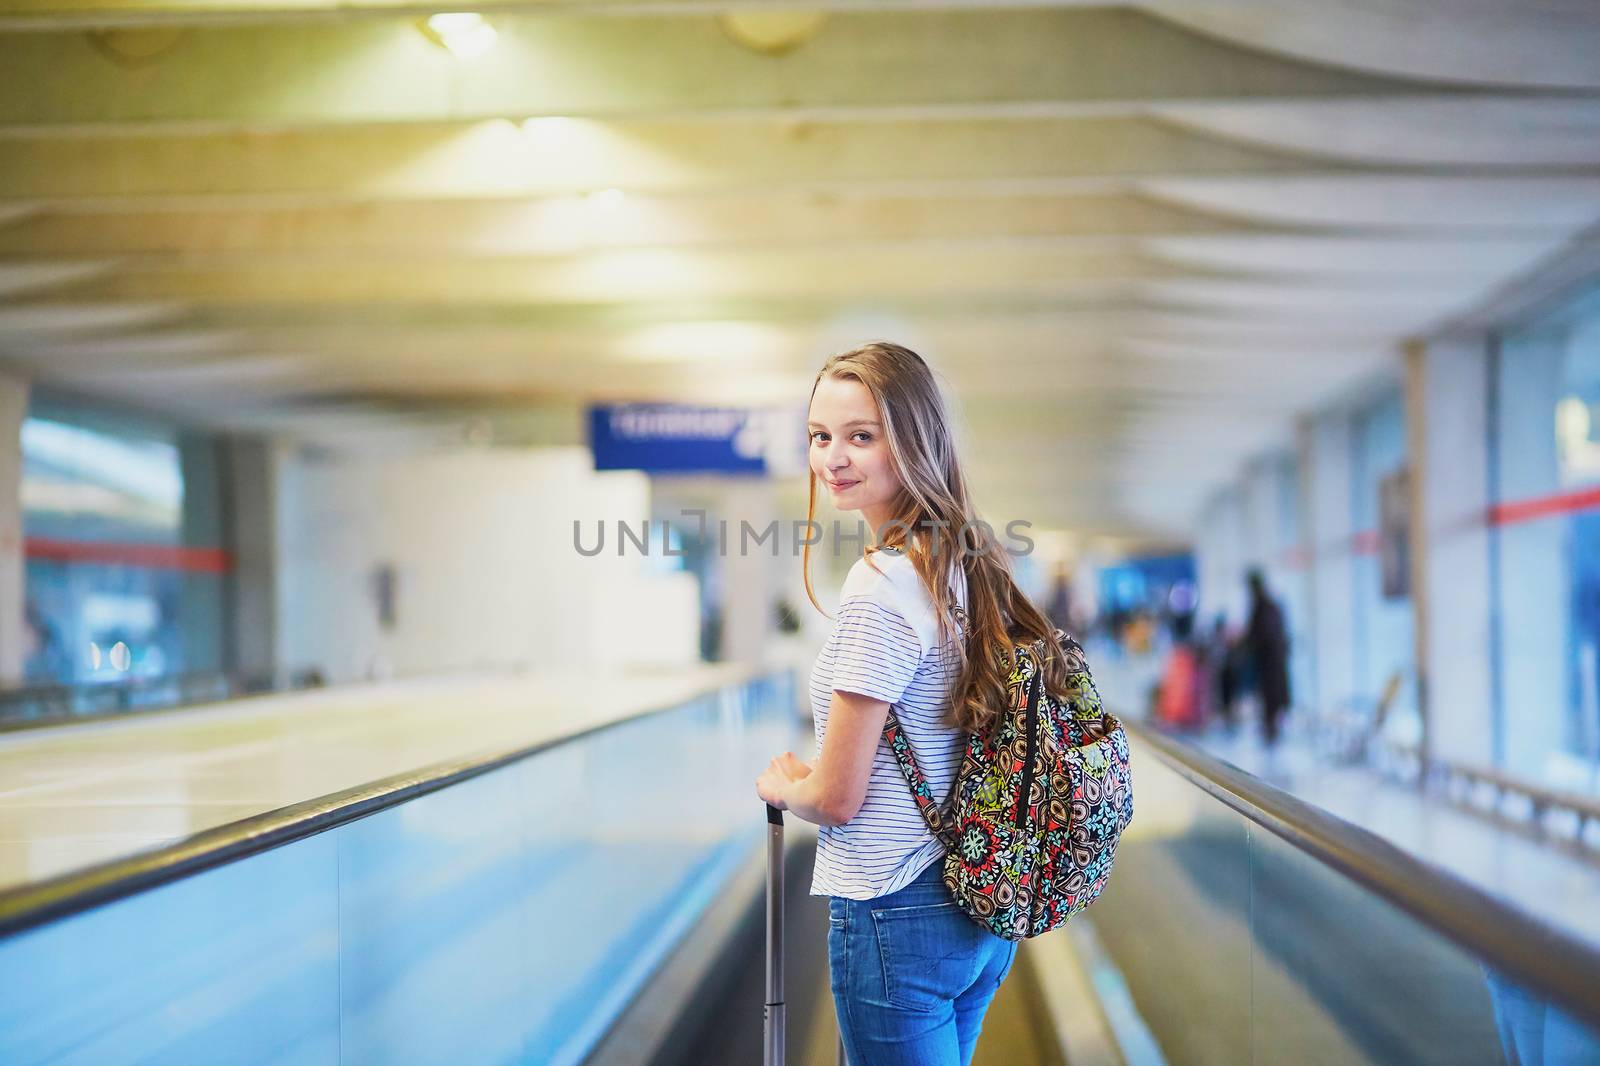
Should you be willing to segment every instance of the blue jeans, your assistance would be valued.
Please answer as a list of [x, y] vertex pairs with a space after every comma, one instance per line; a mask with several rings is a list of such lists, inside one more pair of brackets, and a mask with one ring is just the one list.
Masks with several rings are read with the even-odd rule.
[[967, 1066], [971, 1061], [987, 1008], [1013, 964], [1018, 946], [983, 929], [956, 905], [942, 881], [941, 860], [902, 889], [868, 901], [831, 897], [828, 943], [831, 982], [840, 1029], [851, 1066]]

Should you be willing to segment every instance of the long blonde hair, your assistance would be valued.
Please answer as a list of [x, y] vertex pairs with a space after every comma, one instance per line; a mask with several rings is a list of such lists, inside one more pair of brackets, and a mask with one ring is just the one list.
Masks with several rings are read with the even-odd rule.
[[[876, 342], [830, 357], [817, 373], [811, 396], [825, 376], [860, 382], [875, 400], [893, 464], [904, 490], [891, 519], [884, 523], [882, 542], [863, 549], [864, 558], [881, 547], [899, 548], [908, 556], [935, 606], [942, 638], [956, 638], [961, 663], [958, 680], [951, 690], [951, 722], [972, 733], [985, 731], [1006, 704], [1008, 675], [1016, 668], [1013, 644], [1043, 641], [1042, 672], [1047, 692], [1065, 700], [1068, 668], [1053, 625], [1016, 585], [1007, 553], [976, 513], [967, 490], [944, 401], [929, 366], [914, 351], [894, 343]], [[953, 597], [944, 569], [958, 555], [967, 583], [966, 630], [963, 638], [953, 623]], [[809, 600], [824, 615], [811, 584], [809, 537], [803, 551], [803, 581]], [[818, 477], [809, 471], [807, 522], [814, 522]]]

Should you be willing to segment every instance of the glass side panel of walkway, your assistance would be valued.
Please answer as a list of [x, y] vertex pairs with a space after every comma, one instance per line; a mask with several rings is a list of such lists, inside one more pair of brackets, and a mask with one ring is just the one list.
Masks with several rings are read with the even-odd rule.
[[1590, 948], [1374, 837], [1192, 749], [1143, 731], [1135, 739], [1136, 816], [1119, 853], [1110, 888], [1071, 932], [1097, 985], [1114, 993], [1106, 998], [1132, 1062], [1200, 1064], [1276, 1063], [1361, 1064], [1600, 1064], [1600, 960]]
[[792, 694], [786, 677], [743, 686], [577, 738], [354, 818], [313, 835], [43, 924], [30, 925], [26, 900], [11, 899], [0, 957], [0, 1061], [10, 1066], [37, 1063], [576, 1063], [585, 1055], [761, 835], [750, 770], [793, 741]]

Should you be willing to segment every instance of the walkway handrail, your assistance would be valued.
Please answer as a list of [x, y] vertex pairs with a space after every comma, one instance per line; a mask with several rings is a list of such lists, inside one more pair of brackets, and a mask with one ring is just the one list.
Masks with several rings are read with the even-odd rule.
[[1122, 719], [1131, 736], [1173, 770], [1217, 800], [1446, 937], [1483, 962], [1519, 982], [1593, 1026], [1600, 1027], [1600, 948], [1562, 931], [1449, 872], [1413, 856], [1372, 833], [1308, 803], [1194, 747], [1135, 722]]
[[732, 688], [741, 688], [780, 676], [787, 671], [751, 672], [694, 696], [586, 727], [574, 732], [501, 753], [484, 753], [448, 760], [218, 826], [155, 849], [61, 874], [56, 877], [0, 891], [0, 939], [171, 882], [312, 836], [560, 746], [671, 711]]

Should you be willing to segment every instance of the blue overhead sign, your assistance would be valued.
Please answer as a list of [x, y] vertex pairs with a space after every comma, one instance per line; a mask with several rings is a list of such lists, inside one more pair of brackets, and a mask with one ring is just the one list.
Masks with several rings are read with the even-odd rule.
[[803, 410], [731, 408], [675, 404], [592, 405], [589, 414], [590, 443], [596, 470], [632, 469], [655, 473], [712, 473], [754, 475], [789, 475], [805, 471], [806, 440]]

